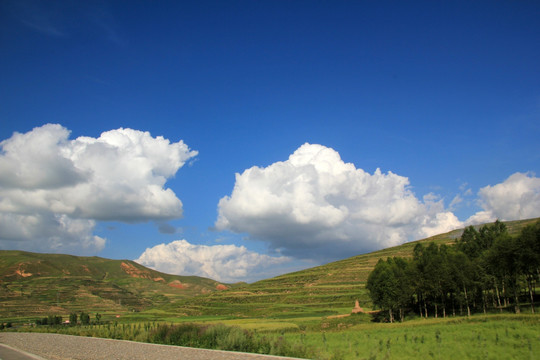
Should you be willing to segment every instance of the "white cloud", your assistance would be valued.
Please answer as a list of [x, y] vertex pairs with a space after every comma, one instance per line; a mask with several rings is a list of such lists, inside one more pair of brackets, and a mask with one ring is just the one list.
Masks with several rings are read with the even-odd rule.
[[458, 194], [454, 197], [449, 206], [450, 209], [456, 209], [454, 208], [463, 202], [463, 200], [462, 196]]
[[[26, 223], [25, 228], [19, 231], [0, 231], [0, 242], [6, 247], [9, 241], [37, 242], [35, 248], [41, 248], [45, 243], [54, 250], [63, 251], [76, 247], [71, 233], [81, 231], [86, 235], [79, 234], [81, 249], [101, 249], [105, 241], [91, 235], [96, 220], [135, 222], [153, 220], [161, 222], [182, 216], [182, 204], [171, 189], [165, 188], [166, 181], [191, 158], [197, 155], [197, 151], [192, 151], [181, 141], [173, 143], [162, 137], [153, 137], [147, 132], [129, 129], [119, 129], [105, 132], [98, 138], [85, 137], [69, 140], [69, 131], [60, 125], [48, 124], [24, 134], [16, 133], [10, 138], [0, 143], [0, 218], [7, 230]], [[47, 236], [36, 236], [42, 228]]]
[[335, 150], [320, 145], [304, 144], [291, 155], [287, 161], [275, 163], [265, 168], [253, 167], [236, 176], [236, 182], [232, 194], [221, 199], [218, 206], [218, 218], [215, 225], [217, 229], [249, 234], [251, 238], [268, 241], [273, 249], [282, 249], [284, 254], [302, 258], [335, 258], [354, 255], [361, 252], [396, 245], [412, 239], [430, 235], [437, 231], [447, 231], [462, 225], [452, 213], [445, 211], [441, 200], [430, 194], [422, 201], [418, 200], [410, 189], [408, 179], [390, 172], [384, 174], [378, 168], [372, 175], [343, 161]]
[[467, 222], [474, 223], [485, 222], [486, 218], [492, 221], [496, 219], [505, 220], [515, 220], [533, 218], [540, 216], [540, 178], [536, 177], [530, 173], [523, 173], [517, 172], [510, 176], [502, 183], [491, 186], [489, 185], [480, 189], [479, 194], [479, 202], [484, 211], [478, 213], [472, 216]]
[[244, 246], [239, 247], [234, 245], [194, 245], [184, 240], [178, 240], [167, 244], [161, 244], [145, 250], [143, 254], [135, 261], [143, 265], [166, 273], [182, 275], [193, 275], [205, 277], [224, 282], [231, 283], [242, 281], [253, 281], [277, 275], [277, 265], [284, 265], [292, 260], [284, 256], [272, 257], [247, 250]]
[[470, 225], [475, 225], [493, 222], [498, 219], [493, 215], [493, 213], [489, 211], [480, 211], [471, 216], [465, 221], [465, 225], [469, 226]]
[[0, 213], [0, 249], [7, 249], [11, 248], [10, 244], [16, 243], [16, 248], [20, 250], [51, 252], [65, 252], [69, 253], [74, 252], [82, 254], [94, 254], [102, 250], [106, 243], [106, 239], [100, 237], [92, 234], [95, 225], [95, 221], [86, 219], [72, 219], [65, 215], [55, 214], [48, 212], [23, 215], [10, 213]]

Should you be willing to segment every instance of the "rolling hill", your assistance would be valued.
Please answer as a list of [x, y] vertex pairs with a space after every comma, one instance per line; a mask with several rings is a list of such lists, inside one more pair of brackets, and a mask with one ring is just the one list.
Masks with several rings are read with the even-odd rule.
[[[183, 299], [174, 304], [169, 304], [164, 307], [172, 313], [179, 311], [189, 315], [210, 315], [282, 318], [301, 316], [324, 316], [349, 313], [357, 300], [364, 309], [370, 309], [372, 305], [365, 287], [368, 276], [379, 259], [396, 256], [411, 257], [415, 245], [420, 242], [426, 243], [433, 242], [440, 244], [454, 244], [456, 239], [461, 236], [463, 228], [421, 240], [407, 243], [402, 245], [352, 257], [320, 266], [233, 288], [226, 291], [213, 293], [197, 297], [196, 301]], [[538, 219], [505, 222], [510, 235], [517, 235], [522, 228], [538, 221]]]
[[[410, 257], [415, 245], [420, 242], [443, 244], [453, 244], [461, 235], [462, 229], [402, 245], [352, 257], [320, 266], [248, 284], [222, 284], [214, 280], [193, 276], [181, 276], [165, 274], [148, 268], [129, 260], [112, 260], [96, 257], [80, 257], [68, 255], [30, 253], [21, 251], [0, 251], [0, 317], [30, 317], [38, 315], [61, 314], [78, 311], [132, 314], [133, 318], [158, 319], [172, 319], [188, 316], [216, 316], [225, 318], [260, 317], [280, 319], [298, 317], [317, 317], [349, 313], [357, 300], [364, 309], [370, 310], [371, 304], [365, 285], [369, 274], [379, 259], [396, 256]], [[540, 219], [505, 222], [510, 234], [518, 234], [522, 228]]]
[[26, 316], [84, 311], [89, 312], [131, 312], [166, 304], [179, 299], [207, 293], [226, 288], [227, 286], [211, 279], [193, 276], [180, 276], [165, 274], [148, 268], [129, 260], [111, 260], [98, 257], [83, 257], [55, 254], [43, 254], [18, 251], [0, 251], [0, 317], [9, 317]]

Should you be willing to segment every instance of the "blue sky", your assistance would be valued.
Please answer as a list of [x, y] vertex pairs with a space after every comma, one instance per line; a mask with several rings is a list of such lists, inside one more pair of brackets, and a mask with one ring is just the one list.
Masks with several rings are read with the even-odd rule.
[[[0, 171], [0, 248], [136, 259], [144, 264], [164, 271], [213, 277], [224, 281], [255, 280], [419, 238], [441, 231], [493, 218], [512, 219], [540, 216], [540, 85], [540, 4], [536, 1], [410, 1], [126, 1], [16, 1], [0, 2]], [[119, 129], [130, 129], [131, 147], [118, 148], [114, 156], [104, 150], [91, 157], [89, 142], [104, 144], [101, 134], [110, 132], [108, 139], [119, 139]], [[130, 167], [122, 166], [144, 140], [150, 145]], [[158, 159], [169, 159], [167, 171], [156, 170]], [[170, 145], [151, 151], [161, 135]], [[152, 188], [158, 184], [160, 197], [144, 197]], [[107, 178], [116, 169], [126, 175]], [[131, 195], [147, 199], [135, 203]], [[29, 144], [41, 144], [29, 153]], [[149, 170], [141, 176], [139, 164]]]

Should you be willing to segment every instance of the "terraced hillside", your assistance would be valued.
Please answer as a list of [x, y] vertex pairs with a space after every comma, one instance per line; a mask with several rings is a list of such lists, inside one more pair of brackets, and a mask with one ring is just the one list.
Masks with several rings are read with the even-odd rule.
[[166, 274], [149, 269], [130, 260], [112, 260], [96, 257], [83, 257], [55, 254], [42, 254], [19, 251], [0, 251], [0, 317], [9, 317], [56, 314], [65, 314], [73, 311], [100, 312], [115, 312], [138, 311], [148, 308], [166, 304], [176, 300], [214, 291], [225, 286], [213, 280], [192, 276], [179, 276]]
[[[195, 299], [183, 300], [165, 307], [168, 311], [177, 312], [188, 315], [218, 315], [240, 317], [259, 317], [282, 318], [300, 316], [321, 316], [349, 313], [357, 300], [366, 311], [372, 307], [365, 285], [369, 274], [379, 259], [396, 256], [405, 257], [410, 257], [416, 244], [420, 242], [428, 243], [433, 242], [440, 244], [452, 244], [462, 235], [462, 229], [370, 253], [356, 256], [339, 261], [257, 282], [221, 292], [215, 292]], [[524, 226], [535, 223], [538, 219], [506, 222], [510, 234], [518, 234]]]

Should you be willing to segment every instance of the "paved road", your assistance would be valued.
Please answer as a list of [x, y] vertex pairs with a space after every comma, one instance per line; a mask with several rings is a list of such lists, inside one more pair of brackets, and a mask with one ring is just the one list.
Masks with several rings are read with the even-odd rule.
[[[152, 344], [141, 343], [129, 341], [95, 338], [43, 333], [28, 333], [0, 332], [0, 344], [5, 344], [13, 348], [21, 350], [30, 354], [34, 354], [44, 359], [51, 360], [147, 360], [155, 359], [164, 360], [176, 359], [181, 360], [288, 360], [292, 358], [263, 355], [231, 352]], [[23, 358], [9, 357], [0, 355], [0, 359], [11, 360], [22, 360], [37, 359], [31, 357]]]
[[0, 344], [0, 360], [46, 360], [42, 358], [13, 348], [6, 345]]

